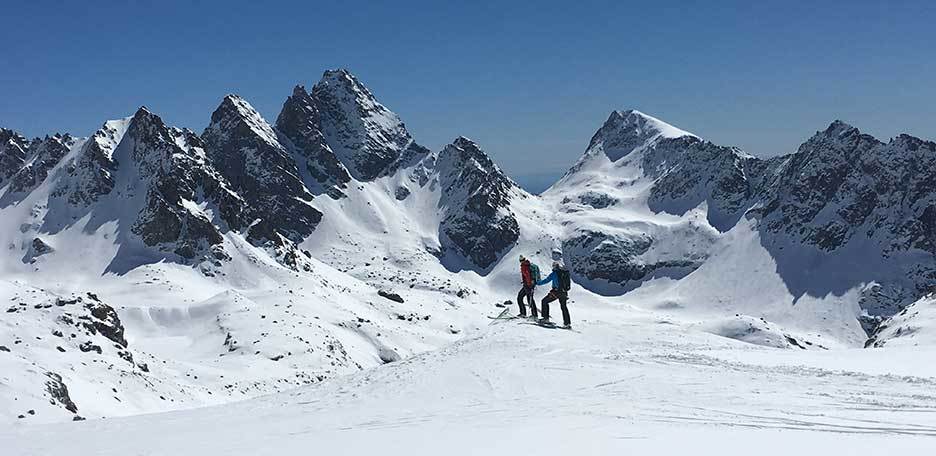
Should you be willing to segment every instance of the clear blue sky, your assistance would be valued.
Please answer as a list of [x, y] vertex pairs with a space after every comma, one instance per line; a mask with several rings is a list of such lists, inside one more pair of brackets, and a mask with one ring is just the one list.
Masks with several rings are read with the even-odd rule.
[[590, 137], [613, 109], [636, 108], [721, 144], [736, 145], [757, 156], [785, 153], [838, 117], [884, 139], [902, 132], [936, 140], [936, 2], [804, 1], [667, 2], [663, 1], [417, 2], [267, 2], [234, 0], [225, 2], [10, 2], [3, 5], [0, 32], [0, 124], [32, 136], [58, 131], [87, 136], [105, 120], [128, 115], [145, 104], [172, 124], [202, 130], [224, 93], [242, 94], [272, 122], [294, 83], [314, 84], [326, 68], [346, 67], [359, 76], [389, 108], [399, 113], [419, 142], [436, 149], [461, 134], [475, 139], [511, 174], [529, 182], [563, 172], [581, 154]]

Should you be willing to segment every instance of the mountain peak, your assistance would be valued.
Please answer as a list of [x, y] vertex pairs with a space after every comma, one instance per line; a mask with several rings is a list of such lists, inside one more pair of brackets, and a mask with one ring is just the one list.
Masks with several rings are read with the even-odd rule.
[[333, 69], [324, 71], [322, 78], [316, 85], [313, 90], [321, 90], [325, 88], [332, 90], [341, 90], [351, 92], [359, 93], [367, 97], [372, 98], [373, 96], [363, 84], [349, 71], [345, 69]]
[[141, 122], [149, 122], [155, 120], [161, 121], [161, 119], [154, 113], [144, 106], [140, 106], [130, 118], [130, 123], [135, 124]]
[[613, 111], [602, 126], [591, 139], [586, 156], [590, 156], [602, 151], [611, 161], [616, 161], [632, 152], [659, 140], [664, 139], [685, 137], [698, 138], [697, 136], [636, 110], [631, 109], [622, 111]]
[[234, 125], [241, 122], [248, 128], [253, 131], [267, 142], [280, 147], [275, 133], [270, 125], [249, 102], [235, 94], [228, 94], [223, 99], [220, 105], [211, 115], [211, 123], [207, 129], [215, 129], [221, 132], [228, 132], [233, 131]]
[[655, 117], [646, 114], [635, 109], [630, 109], [622, 111], [613, 111], [606, 122], [606, 126], [609, 123], [615, 124], [628, 129], [639, 136], [656, 135], [668, 138], [676, 138], [686, 136], [698, 137], [693, 134], [678, 128]]
[[470, 139], [464, 136], [458, 136], [453, 142], [454, 145], [461, 148], [466, 147], [478, 147], [476, 143]]
[[411, 136], [398, 116], [381, 104], [363, 84], [347, 70], [326, 70], [321, 81], [313, 87], [312, 94], [316, 107], [321, 111], [322, 132], [336, 155], [356, 179], [368, 181], [391, 169], [393, 165], [413, 143]]
[[339, 68], [335, 69], [330, 69], [323, 72], [322, 80], [346, 81], [347, 82], [356, 82], [357, 78], [348, 70], [344, 68]]
[[829, 126], [822, 134], [829, 136], [842, 137], [848, 136], [852, 134], [857, 134], [861, 132], [858, 129], [851, 125], [841, 120], [836, 119]]

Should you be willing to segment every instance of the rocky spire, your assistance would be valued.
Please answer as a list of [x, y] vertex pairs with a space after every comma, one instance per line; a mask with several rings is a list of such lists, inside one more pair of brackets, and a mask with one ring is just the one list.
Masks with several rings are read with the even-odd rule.
[[378, 102], [372, 93], [354, 76], [345, 69], [326, 71], [321, 80], [313, 87], [312, 96], [321, 116], [322, 131], [328, 144], [353, 177], [363, 181], [371, 180], [393, 169], [395, 164], [413, 144], [413, 139], [398, 116]]
[[512, 200], [527, 196], [500, 169], [477, 144], [465, 137], [458, 137], [441, 151], [436, 162], [436, 169], [442, 194], [439, 205], [444, 209], [440, 229], [443, 250], [453, 252], [469, 260], [482, 270], [492, 266], [509, 247], [516, 243], [519, 237], [519, 224], [510, 207]]
[[276, 122], [276, 130], [290, 149], [308, 188], [317, 194], [326, 193], [336, 198], [343, 195], [342, 190], [351, 179], [349, 172], [332, 150], [322, 133], [321, 116], [313, 98], [302, 85], [297, 85], [285, 102]]
[[227, 178], [233, 189], [244, 201], [251, 220], [258, 220], [251, 227], [247, 237], [256, 242], [282, 243], [281, 236], [296, 242], [308, 236], [321, 219], [321, 213], [311, 205], [312, 195], [303, 183], [295, 162], [290, 154], [279, 141], [273, 129], [247, 101], [236, 95], [227, 95], [211, 117], [211, 123], [202, 135], [208, 157], [218, 171]]

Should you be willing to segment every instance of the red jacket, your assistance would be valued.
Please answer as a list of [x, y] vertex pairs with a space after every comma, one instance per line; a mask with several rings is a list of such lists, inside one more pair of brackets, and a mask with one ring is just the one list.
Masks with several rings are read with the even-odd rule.
[[533, 280], [532, 273], [530, 266], [530, 262], [527, 260], [522, 261], [520, 267], [522, 279], [522, 284], [526, 286], [534, 286]]

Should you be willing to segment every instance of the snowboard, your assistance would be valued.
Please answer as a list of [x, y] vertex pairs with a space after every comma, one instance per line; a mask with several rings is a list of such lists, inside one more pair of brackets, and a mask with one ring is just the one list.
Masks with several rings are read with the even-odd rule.
[[566, 328], [562, 326], [557, 325], [551, 322], [547, 323], [542, 323], [538, 321], [533, 322], [532, 320], [528, 322], [520, 322], [520, 324], [524, 324], [533, 325], [548, 329], [565, 330], [578, 333], [580, 332], [571, 328]]

